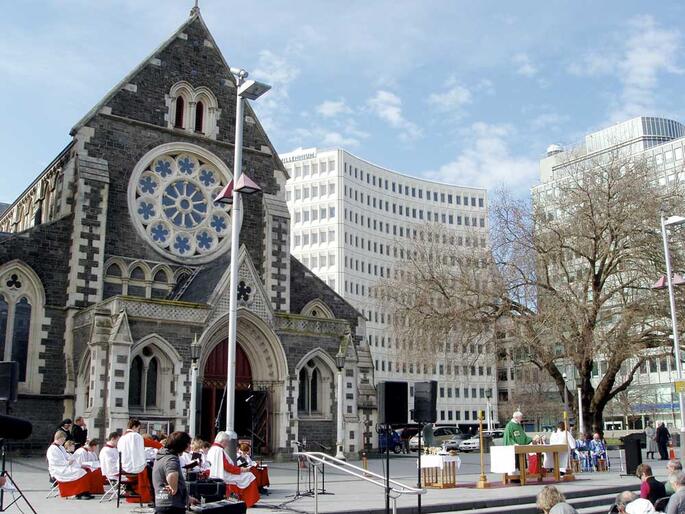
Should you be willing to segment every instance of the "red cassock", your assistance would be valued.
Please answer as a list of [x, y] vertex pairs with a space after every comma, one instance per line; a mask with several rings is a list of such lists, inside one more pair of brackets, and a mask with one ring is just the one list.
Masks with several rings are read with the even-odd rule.
[[[228, 497], [232, 492], [241, 500], [245, 502], [246, 507], [250, 508], [258, 502], [260, 498], [256, 479], [253, 479], [246, 488], [240, 488], [237, 484], [226, 483], [226, 493]], [[225, 472], [234, 475], [241, 475], [241, 468], [229, 462], [228, 458], [223, 451], [223, 448], [219, 445], [215, 445], [221, 448], [223, 460], [223, 468]]]
[[127, 497], [125, 502], [132, 503], [138, 503], [142, 501], [142, 503], [153, 503], [152, 486], [149, 479], [147, 469], [145, 469], [136, 475], [128, 474], [126, 476], [135, 493], [136, 494], [141, 496], [141, 498], [133, 497]]
[[261, 468], [256, 466], [254, 466], [249, 469], [254, 475], [256, 479], [255, 481], [258, 488], [264, 487], [268, 487], [270, 484], [268, 473], [268, 468], [264, 467]]
[[86, 474], [77, 480], [66, 482], [59, 482], [58, 486], [61, 497], [69, 497], [85, 493], [98, 494], [104, 494], [103, 483], [104, 480], [100, 470], [90, 471], [86, 470]]

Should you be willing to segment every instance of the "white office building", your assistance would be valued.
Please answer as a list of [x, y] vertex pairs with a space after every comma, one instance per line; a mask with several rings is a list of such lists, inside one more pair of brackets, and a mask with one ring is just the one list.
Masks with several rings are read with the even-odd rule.
[[[455, 231], [455, 243], [466, 248], [485, 248], [488, 244], [487, 191], [481, 188], [449, 185], [402, 174], [368, 162], [342, 149], [322, 150], [307, 148], [279, 155], [290, 176], [286, 189], [286, 198], [292, 222], [291, 253], [361, 312], [367, 319], [367, 335], [375, 366], [375, 380], [407, 380], [410, 384], [410, 396], [414, 393], [410, 383], [417, 381], [438, 380], [438, 421], [473, 425], [478, 411], [486, 408], [487, 397], [497, 398], [495, 356], [475, 341], [437, 361], [433, 366], [420, 367], [398, 352], [391, 329], [391, 313], [384, 312], [369, 291], [380, 279], [390, 276], [398, 259], [402, 240], [415, 237], [420, 226], [430, 223], [439, 223]], [[461, 352], [469, 353], [467, 360]]]
[[[586, 135], [583, 142], [567, 150], [557, 145], [550, 145], [545, 156], [540, 162], [541, 183], [532, 190], [536, 201], [553, 206], [555, 197], [559, 194], [558, 184], [574, 169], [573, 164], [579, 161], [593, 159], [601, 162], [603, 153], [619, 151], [625, 157], [645, 158], [646, 164], [654, 169], [656, 179], [661, 186], [676, 180], [685, 181], [684, 161], [685, 137], [685, 125], [673, 120], [656, 117], [637, 117], [590, 134]], [[672, 426], [679, 425], [679, 403], [671, 383], [678, 378], [671, 346], [647, 351], [649, 358], [638, 370], [630, 387], [632, 399], [628, 416], [623, 406], [622, 410], [611, 404], [605, 414], [605, 429], [625, 428], [626, 416], [630, 426], [643, 427], [645, 419], [663, 421]], [[594, 364], [592, 372], [594, 385], [599, 382], [607, 368], [607, 362], [599, 358]], [[566, 370], [573, 388], [575, 379], [573, 369], [570, 365]]]

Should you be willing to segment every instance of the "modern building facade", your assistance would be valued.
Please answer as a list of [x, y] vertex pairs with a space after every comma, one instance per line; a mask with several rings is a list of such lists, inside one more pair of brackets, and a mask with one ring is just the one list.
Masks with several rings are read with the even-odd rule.
[[[654, 171], [656, 180], [661, 186], [676, 180], [685, 180], [685, 125], [670, 119], [655, 117], [637, 117], [587, 135], [582, 143], [566, 150], [558, 145], [550, 145], [547, 154], [540, 162], [541, 183], [533, 189], [533, 198], [553, 208], [555, 196], [559, 194], [557, 184], [565, 178], [577, 162], [587, 160], [601, 161], [603, 155], [616, 151], [621, 156], [643, 159]], [[673, 389], [672, 381], [678, 378], [671, 346], [647, 351], [648, 359], [639, 369], [628, 392], [624, 397], [609, 404], [605, 417], [606, 428], [629, 428], [625, 425], [642, 427], [646, 418], [656, 421], [663, 421], [673, 426], [679, 426], [679, 403]], [[606, 369], [607, 363], [600, 358], [592, 368], [593, 382], [598, 383]], [[565, 370], [571, 387], [576, 385], [572, 366]]]
[[302, 263], [360, 311], [366, 317], [366, 337], [373, 356], [375, 380], [407, 380], [410, 384], [410, 397], [413, 393], [412, 382], [427, 380], [438, 380], [438, 421], [471, 424], [475, 422], [478, 410], [485, 410], [488, 396], [497, 399], [494, 352], [486, 352], [484, 346], [475, 341], [435, 359], [434, 365], [420, 366], [400, 351], [391, 329], [391, 312], [385, 312], [371, 292], [375, 284], [392, 274], [404, 255], [403, 244], [417, 236], [426, 224], [441, 224], [455, 234], [455, 244], [467, 251], [488, 247], [487, 191], [483, 188], [449, 185], [405, 175], [371, 163], [343, 149], [307, 148], [279, 155], [290, 177], [286, 185], [286, 198], [292, 222], [291, 251]]
[[[35, 424], [31, 442], [43, 448], [64, 417], [84, 416], [91, 436], [103, 440], [109, 431], [124, 428], [130, 415], [140, 418], [146, 431], [187, 430], [194, 417], [198, 434], [208, 439], [225, 426], [224, 394], [228, 364], [227, 354], [231, 210], [212, 201], [232, 179], [235, 125], [236, 84], [227, 64], [196, 7], [187, 21], [118, 84], [74, 126], [68, 145], [19, 197], [0, 214], [0, 358], [20, 363], [19, 403], [11, 405], [12, 414], [29, 418]], [[353, 453], [372, 442], [370, 429], [376, 412], [372, 362], [361, 313], [290, 255], [291, 222], [285, 199], [286, 171], [249, 104], [245, 106], [244, 164], [263, 193], [245, 198], [240, 238], [237, 330], [235, 427], [240, 437], [254, 438], [256, 451], [279, 454], [291, 452], [296, 441], [308, 441], [308, 448], [336, 447], [338, 404], [343, 401], [344, 450]], [[191, 368], [197, 366], [200, 383], [192, 389]], [[338, 373], [343, 375], [344, 392], [336, 387]]]

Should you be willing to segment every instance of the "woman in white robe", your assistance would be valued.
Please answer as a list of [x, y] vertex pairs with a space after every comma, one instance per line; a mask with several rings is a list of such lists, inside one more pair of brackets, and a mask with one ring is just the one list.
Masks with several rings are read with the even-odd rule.
[[255, 504], [260, 499], [255, 477], [248, 468], [237, 467], [226, 451], [229, 445], [230, 439], [229, 435], [225, 432], [219, 432], [215, 438], [215, 442], [208, 451], [207, 460], [211, 466], [210, 473], [210, 478], [220, 478], [226, 483], [227, 489], [227, 497], [231, 492], [236, 493], [241, 500], [243, 500], [248, 508]]

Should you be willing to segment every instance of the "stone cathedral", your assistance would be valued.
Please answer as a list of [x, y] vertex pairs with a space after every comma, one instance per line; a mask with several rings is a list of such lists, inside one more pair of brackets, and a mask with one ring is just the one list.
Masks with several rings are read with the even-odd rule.
[[[186, 22], [116, 86], [73, 127], [69, 144], [0, 216], [0, 358], [19, 362], [19, 401], [10, 407], [13, 415], [29, 418], [35, 425], [30, 444], [44, 448], [62, 418], [84, 416], [91, 436], [103, 438], [109, 431], [123, 428], [130, 415], [140, 418], [146, 431], [187, 430], [194, 416], [198, 434], [209, 439], [225, 425], [231, 208], [212, 201], [232, 178], [237, 87], [228, 65], [196, 7]], [[289, 254], [290, 222], [284, 191], [287, 174], [261, 124], [245, 102], [243, 169], [264, 192], [245, 197], [240, 231], [235, 416], [238, 436], [253, 438], [260, 453], [279, 455], [292, 451], [293, 442], [306, 439], [310, 449], [335, 448], [338, 399], [343, 401], [345, 452], [355, 452], [372, 442], [375, 396], [371, 355], [364, 336], [364, 317]], [[344, 355], [344, 391], [336, 392], [336, 355]], [[197, 364], [196, 410], [191, 412], [191, 365]], [[330, 170], [331, 180], [339, 179], [340, 170]]]

